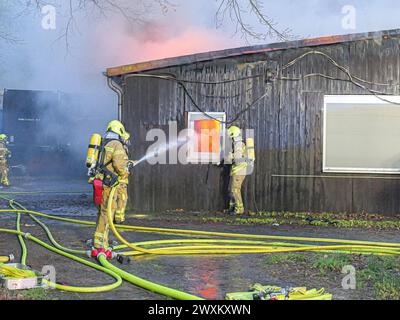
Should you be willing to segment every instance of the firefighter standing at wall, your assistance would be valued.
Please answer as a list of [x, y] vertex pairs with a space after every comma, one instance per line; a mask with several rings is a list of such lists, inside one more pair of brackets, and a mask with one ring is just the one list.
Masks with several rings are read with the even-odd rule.
[[231, 165], [230, 171], [229, 192], [229, 214], [241, 215], [244, 214], [244, 206], [241, 191], [243, 183], [247, 175], [249, 175], [253, 172], [255, 158], [254, 147], [254, 140], [250, 138], [247, 141], [247, 146], [243, 139], [241, 129], [236, 126], [232, 126], [227, 130], [230, 138], [232, 151], [228, 154], [228, 161]]
[[129, 160], [126, 146], [129, 140], [130, 135], [126, 131], [124, 126], [120, 121], [114, 120], [108, 124], [106, 133], [102, 140], [97, 178], [100, 176], [103, 182], [101, 201], [95, 234], [94, 233], [93, 245], [95, 250], [103, 248], [109, 252], [109, 243], [108, 239], [109, 233], [109, 224], [108, 220], [107, 207], [112, 187], [117, 187], [117, 191], [112, 202], [112, 216], [116, 215], [118, 196], [124, 195], [123, 200], [120, 204], [124, 210], [126, 205], [127, 195], [126, 189], [128, 184], [129, 170], [130, 161]]
[[9, 158], [11, 154], [9, 150], [7, 148], [7, 136], [4, 134], [0, 134], [0, 169], [1, 181], [0, 181], [3, 186], [10, 186], [8, 175], [9, 168], [8, 167], [7, 158]]

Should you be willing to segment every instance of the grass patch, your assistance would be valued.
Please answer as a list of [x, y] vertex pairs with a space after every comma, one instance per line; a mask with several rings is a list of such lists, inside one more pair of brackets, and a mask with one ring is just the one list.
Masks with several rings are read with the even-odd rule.
[[226, 222], [226, 218], [214, 217], [204, 217], [206, 218], [201, 218], [202, 222], [207, 223], [207, 222], [212, 223], [217, 223]]
[[42, 288], [34, 288], [36, 289], [22, 290], [18, 290], [12, 291], [4, 289], [0, 289], [0, 300], [50, 300], [46, 290]]
[[277, 264], [291, 262], [297, 263], [302, 262], [306, 262], [308, 259], [306, 255], [301, 253], [297, 254], [272, 254], [268, 256], [267, 261], [268, 263], [273, 264]]
[[237, 218], [233, 221], [229, 222], [229, 224], [236, 225], [271, 225], [279, 222], [278, 221], [278, 220], [274, 218]]
[[381, 215], [373, 214], [358, 214], [336, 213], [302, 213], [280, 212], [260, 212], [258, 213], [254, 213], [250, 216], [238, 217], [234, 218], [228, 216], [220, 217], [207, 216], [200, 219], [204, 222], [217, 223], [226, 223], [232, 225], [271, 225], [275, 224], [284, 225], [309, 225], [325, 227], [326, 226], [332, 226], [340, 228], [355, 228], [368, 229], [391, 230], [395, 229], [400, 231], [400, 223], [399, 219], [389, 218]]
[[372, 287], [376, 298], [384, 300], [400, 300], [400, 259], [396, 257], [369, 256], [367, 260], [366, 267], [357, 273], [357, 288], [364, 289], [367, 285]]
[[341, 272], [344, 266], [351, 264], [351, 260], [349, 255], [345, 254], [326, 254], [324, 255], [318, 255], [314, 257], [314, 262], [312, 263], [312, 267], [318, 269], [319, 269], [320, 273], [324, 275], [328, 272]]
[[400, 278], [399, 276], [389, 275], [385, 275], [383, 279], [379, 281], [374, 284], [374, 288], [375, 294], [378, 299], [387, 300], [400, 300]]
[[358, 228], [371, 229], [371, 228], [384, 230], [387, 229], [395, 229], [400, 230], [400, 223], [399, 219], [391, 218], [376, 214], [359, 214], [337, 213], [328, 213], [324, 212], [320, 213], [303, 213], [281, 212], [261, 212], [256, 214], [257, 218], [267, 219], [275, 218], [277, 223], [282, 224], [315, 225], [313, 226], [335, 226], [341, 228]]
[[45, 289], [41, 288], [34, 288], [36, 289], [24, 290], [21, 293], [25, 300], [49, 300], [49, 298]]
[[363, 296], [380, 300], [400, 300], [400, 257], [386, 256], [362, 255], [353, 255], [342, 253], [308, 253], [310, 254], [302, 253], [282, 253], [280, 254], [271, 254], [266, 258], [266, 262], [271, 265], [281, 265], [282, 268], [291, 269], [297, 264], [296, 269], [303, 270], [310, 269], [312, 276], [318, 275], [331, 278], [336, 280], [342, 276], [341, 273], [345, 265], [353, 265], [356, 270], [356, 283], [357, 289]]

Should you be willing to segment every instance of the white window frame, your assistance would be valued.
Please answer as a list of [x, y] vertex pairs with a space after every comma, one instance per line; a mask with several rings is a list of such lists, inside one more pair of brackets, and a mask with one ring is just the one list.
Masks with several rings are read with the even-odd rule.
[[[205, 154], [202, 155], [201, 153], [195, 152], [192, 150], [190, 144], [188, 147], [188, 152], [187, 159], [188, 163], [195, 164], [215, 164], [220, 162], [222, 158], [223, 152], [225, 150], [225, 146], [226, 124], [225, 126], [226, 118], [226, 112], [206, 112], [210, 117], [205, 116], [205, 114], [201, 112], [187, 112], [187, 129], [194, 131], [193, 121], [192, 120], [193, 116], [204, 116], [204, 120], [214, 120], [211, 118], [215, 118], [222, 121], [221, 126], [221, 133], [220, 137], [221, 149], [220, 155], [216, 158], [211, 158]], [[209, 153], [206, 154], [209, 155]]]
[[[373, 95], [324, 95], [323, 120], [323, 173], [341, 173], [364, 174], [400, 174], [400, 168], [392, 168], [388, 169], [384, 168], [351, 168], [343, 167], [345, 168], [335, 167], [328, 167], [326, 162], [327, 150], [327, 135], [326, 131], [327, 121], [327, 105], [330, 103], [344, 103], [371, 104], [390, 105], [390, 103], [384, 101]], [[379, 96], [380, 98], [395, 102], [396, 103], [400, 103], [400, 96]]]

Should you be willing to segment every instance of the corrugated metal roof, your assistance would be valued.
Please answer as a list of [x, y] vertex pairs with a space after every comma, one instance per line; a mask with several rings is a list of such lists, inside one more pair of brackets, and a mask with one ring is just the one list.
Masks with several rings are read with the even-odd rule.
[[400, 36], [400, 29], [394, 29], [375, 32], [351, 34], [347, 35], [326, 36], [322, 37], [294, 41], [244, 47], [210, 52], [189, 55], [150, 61], [108, 68], [106, 73], [108, 77], [119, 76], [126, 74], [146, 71], [199, 62], [210, 61], [210, 60], [226, 58], [268, 52], [283, 50], [294, 48], [309, 47], [349, 42], [364, 40], [387, 38]]

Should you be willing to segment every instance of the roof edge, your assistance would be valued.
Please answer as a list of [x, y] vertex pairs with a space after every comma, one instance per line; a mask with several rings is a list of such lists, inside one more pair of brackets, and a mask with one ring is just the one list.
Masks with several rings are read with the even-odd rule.
[[175, 57], [149, 61], [126, 65], [108, 68], [106, 72], [107, 77], [121, 76], [127, 74], [153, 70], [176, 66], [225, 58], [277, 51], [296, 48], [310, 47], [322, 45], [326, 45], [349, 42], [364, 40], [368, 40], [380, 38], [389, 38], [395, 36], [400, 36], [400, 29], [395, 29], [391, 30], [387, 30], [363, 33], [359, 33], [344, 35], [325, 36], [321, 37], [285, 42], [274, 43], [263, 45], [249, 46], [194, 54]]

